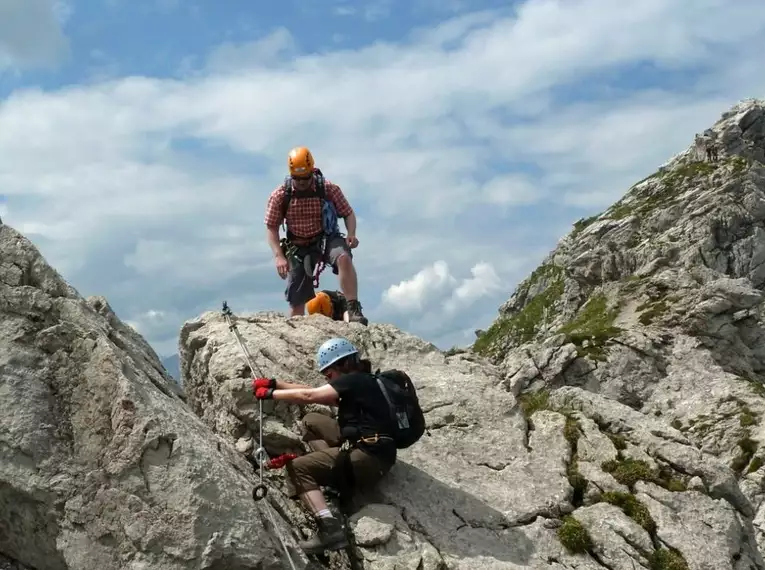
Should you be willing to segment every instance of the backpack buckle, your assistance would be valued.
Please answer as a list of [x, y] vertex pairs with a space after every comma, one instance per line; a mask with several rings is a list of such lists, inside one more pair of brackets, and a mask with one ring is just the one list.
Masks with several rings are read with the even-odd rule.
[[360, 442], [368, 444], [376, 444], [380, 439], [380, 438], [379, 434], [374, 434], [373, 436], [363, 437], [358, 440]]

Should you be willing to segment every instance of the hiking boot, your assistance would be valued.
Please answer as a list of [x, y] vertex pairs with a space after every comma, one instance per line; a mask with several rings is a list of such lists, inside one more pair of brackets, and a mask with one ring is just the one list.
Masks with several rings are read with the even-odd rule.
[[318, 534], [309, 540], [300, 543], [301, 549], [307, 554], [317, 554], [327, 550], [338, 550], [350, 546], [340, 519], [333, 517], [328, 518], [317, 518], [318, 530]]
[[368, 319], [363, 315], [362, 310], [361, 303], [357, 300], [347, 300], [347, 307], [349, 322], [358, 322], [364, 325], [368, 325]]

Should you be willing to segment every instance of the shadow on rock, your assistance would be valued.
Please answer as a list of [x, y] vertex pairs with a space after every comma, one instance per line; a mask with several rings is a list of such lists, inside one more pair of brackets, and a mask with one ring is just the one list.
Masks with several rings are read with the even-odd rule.
[[[523, 566], [529, 563], [535, 549], [533, 544], [521, 528], [513, 527], [504, 515], [468, 492], [445, 483], [416, 467], [399, 460], [375, 491], [359, 495], [353, 517], [357, 545], [373, 547], [387, 555], [400, 555], [401, 545], [390, 544], [397, 534], [409, 535], [404, 542], [428, 542], [445, 558], [460, 559], [482, 557]], [[368, 528], [375, 528], [375, 536], [369, 536]], [[419, 536], [412, 537], [412, 530]]]

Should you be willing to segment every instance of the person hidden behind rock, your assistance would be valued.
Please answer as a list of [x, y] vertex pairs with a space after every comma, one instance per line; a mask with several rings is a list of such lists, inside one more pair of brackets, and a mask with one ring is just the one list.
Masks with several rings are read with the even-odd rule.
[[317, 314], [321, 314], [336, 321], [342, 321], [349, 322], [349, 315], [347, 309], [347, 302], [345, 296], [339, 291], [322, 290], [305, 305], [309, 315]]
[[[295, 147], [288, 154], [289, 176], [271, 193], [266, 206], [265, 219], [268, 243], [274, 254], [277, 272], [282, 279], [286, 279], [285, 298], [289, 305], [291, 316], [304, 315], [306, 302], [314, 296], [320, 274], [326, 264], [330, 266], [338, 277], [342, 291], [347, 300], [347, 309], [350, 321], [368, 324], [357, 297], [358, 281], [351, 250], [358, 246], [355, 214], [339, 186], [327, 180], [315, 165], [314, 158], [307, 147]], [[343, 218], [348, 234], [346, 238], [339, 230], [338, 217]], [[286, 227], [286, 237], [280, 239], [279, 226], [284, 223]]]
[[318, 370], [328, 379], [326, 384], [318, 388], [264, 378], [253, 379], [252, 387], [257, 400], [271, 399], [303, 405], [316, 404], [338, 406], [337, 420], [315, 411], [306, 414], [302, 422], [305, 432], [303, 436], [311, 451], [288, 462], [286, 467], [289, 478], [288, 491], [290, 498], [299, 497], [317, 520], [318, 535], [299, 544], [307, 554], [315, 554], [325, 550], [337, 550], [349, 546], [342, 523], [330, 511], [321, 487], [330, 487], [340, 492], [341, 498], [347, 499], [353, 490], [368, 490], [377, 484], [396, 462], [398, 449], [407, 447], [417, 441], [425, 430], [424, 418], [412, 382], [403, 371], [371, 372], [371, 361], [361, 358], [356, 347], [345, 338], [332, 338], [321, 345], [316, 356]]

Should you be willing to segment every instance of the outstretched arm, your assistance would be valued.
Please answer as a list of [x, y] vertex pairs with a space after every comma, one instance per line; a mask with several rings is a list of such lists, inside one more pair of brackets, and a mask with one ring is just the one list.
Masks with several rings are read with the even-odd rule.
[[299, 389], [297, 390], [304, 389], [302, 390], [308, 389], [312, 389], [313, 387], [309, 385], [305, 384], [292, 383], [278, 380], [276, 382], [276, 390], [292, 390]]
[[272, 389], [274, 390], [279, 389], [284, 390], [307, 389], [312, 389], [312, 386], [304, 384], [293, 383], [277, 380], [274, 378], [254, 378], [252, 381], [252, 387], [253, 393], [256, 393], [259, 388]]
[[338, 392], [329, 384], [324, 384], [326, 385], [316, 388], [305, 387], [307, 388], [277, 389], [272, 392], [272, 399], [298, 404], [308, 404], [313, 403], [317, 404], [334, 405], [338, 405]]

